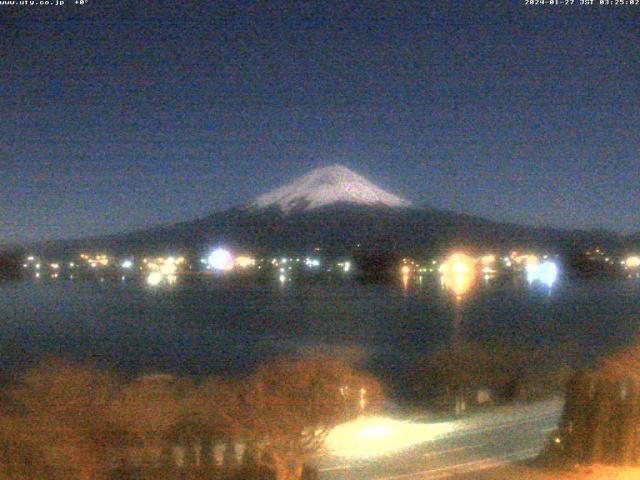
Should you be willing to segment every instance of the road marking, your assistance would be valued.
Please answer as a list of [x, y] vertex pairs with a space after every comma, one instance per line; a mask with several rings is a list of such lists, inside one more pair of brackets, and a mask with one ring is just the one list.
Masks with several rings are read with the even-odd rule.
[[[421, 480], [435, 480], [445, 478], [449, 478], [452, 473], [460, 475], [465, 474], [470, 474], [476, 472], [487, 470], [512, 463], [515, 460], [524, 460], [530, 458], [538, 453], [539, 449], [524, 449], [500, 458], [501, 459], [489, 458], [482, 462], [478, 462], [476, 467], [472, 469], [467, 469], [457, 472], [449, 472], [439, 473], [434, 476], [423, 477]], [[453, 468], [453, 470], [460, 470], [460, 468]]]
[[462, 425], [460, 429], [450, 433], [446, 436], [442, 438], [456, 437], [461, 431], [469, 435], [484, 433], [490, 431], [506, 429], [519, 425], [522, 425], [545, 420], [557, 416], [554, 414], [550, 415], [543, 415], [494, 424], [480, 425], [474, 428], [473, 426], [469, 425], [466, 426]]
[[[462, 474], [463, 473], [469, 473], [493, 468], [510, 463], [514, 460], [522, 460], [530, 458], [539, 452], [539, 448], [531, 448], [521, 450], [505, 455], [497, 457], [487, 457], [466, 462], [437, 468], [397, 475], [382, 477], [377, 477], [376, 480], [393, 480], [413, 478], [424, 480], [434, 480], [447, 477], [454, 473]], [[456, 471], [463, 470], [460, 472]]]
[[455, 448], [448, 449], [429, 452], [423, 455], [424, 458], [428, 458], [440, 455], [468, 450], [478, 448], [488, 444], [474, 444], [471, 445]]
[[327, 467], [318, 469], [318, 471], [323, 472], [333, 471], [342, 470], [347, 470], [351, 468], [351, 465], [340, 465], [342, 466]]

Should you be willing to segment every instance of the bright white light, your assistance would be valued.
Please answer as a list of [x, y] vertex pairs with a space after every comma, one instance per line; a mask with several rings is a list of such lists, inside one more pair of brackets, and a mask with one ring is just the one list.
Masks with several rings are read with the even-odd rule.
[[453, 265], [453, 270], [455, 274], [465, 274], [467, 271], [467, 267], [465, 264], [461, 263], [457, 263]]
[[306, 258], [305, 261], [306, 266], [313, 268], [320, 266], [320, 260], [316, 258]]
[[636, 268], [640, 267], [640, 257], [638, 256], [632, 255], [634, 256], [630, 256], [623, 262], [625, 263], [627, 268]]
[[147, 281], [148, 285], [152, 286], [156, 286], [160, 284], [161, 283], [163, 279], [163, 275], [159, 272], [155, 271], [155, 272], [150, 273], [147, 278]]
[[168, 259], [160, 266], [159, 270], [162, 275], [169, 276], [174, 276], [177, 270], [177, 267], [174, 261], [169, 261], [169, 259]]
[[233, 268], [233, 258], [230, 252], [223, 248], [218, 248], [211, 253], [208, 258], [208, 266], [212, 269], [218, 271], [225, 271], [229, 270]]
[[279, 279], [281, 283], [285, 283], [287, 278], [284, 274], [281, 274], [279, 277]]
[[544, 262], [540, 267], [540, 275], [543, 282], [549, 286], [553, 285], [557, 279], [558, 273], [558, 268], [555, 262]]
[[526, 270], [526, 275], [527, 281], [530, 285], [531, 284], [538, 279], [539, 273], [539, 265], [527, 265]]
[[356, 420], [340, 425], [332, 430], [327, 437], [326, 446], [330, 453], [335, 456], [353, 459], [365, 459], [391, 455], [410, 448], [422, 443], [433, 441], [453, 431], [455, 427], [453, 423], [447, 422], [428, 424], [422, 424], [382, 417], [361, 417]]
[[551, 288], [557, 279], [558, 273], [558, 268], [555, 262], [550, 261], [546, 261], [540, 264], [528, 264], [526, 267], [526, 273], [527, 281], [531, 284], [538, 282], [550, 288]]
[[134, 263], [130, 260], [126, 260], [122, 262], [121, 267], [125, 269], [129, 269], [132, 268], [133, 264]]

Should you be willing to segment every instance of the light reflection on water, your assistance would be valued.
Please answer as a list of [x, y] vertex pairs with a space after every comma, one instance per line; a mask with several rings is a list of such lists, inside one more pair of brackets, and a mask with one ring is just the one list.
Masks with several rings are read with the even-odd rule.
[[133, 370], [148, 369], [178, 370], [196, 373], [221, 372], [247, 367], [265, 356], [321, 346], [359, 351], [361, 355], [386, 368], [406, 368], [414, 358], [451, 342], [456, 319], [465, 338], [483, 341], [493, 340], [549, 346], [573, 344], [585, 360], [605, 350], [631, 341], [640, 328], [640, 284], [633, 281], [600, 282], [563, 279], [549, 292], [534, 285], [532, 289], [522, 277], [498, 276], [486, 282], [479, 282], [460, 302], [441, 288], [436, 274], [390, 285], [364, 285], [355, 281], [330, 279], [304, 281], [293, 277], [283, 289], [276, 278], [260, 284], [251, 282], [179, 281], [173, 288], [151, 289], [140, 282], [106, 279], [102, 282], [56, 279], [0, 285], [0, 358], [6, 366], [20, 365], [29, 360], [61, 354]]

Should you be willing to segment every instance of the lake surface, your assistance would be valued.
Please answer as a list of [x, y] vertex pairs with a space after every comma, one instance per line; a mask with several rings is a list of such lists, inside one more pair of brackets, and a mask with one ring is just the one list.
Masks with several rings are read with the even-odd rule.
[[582, 281], [563, 279], [550, 291], [529, 287], [523, 279], [497, 280], [479, 286], [459, 303], [440, 288], [435, 278], [410, 285], [365, 285], [354, 281], [327, 278], [286, 284], [217, 282], [211, 279], [155, 290], [133, 281], [41, 280], [0, 285], [0, 358], [4, 371], [25, 367], [42, 358], [59, 355], [82, 361], [89, 359], [101, 365], [132, 372], [171, 371], [197, 374], [230, 372], [248, 368], [260, 360], [284, 352], [319, 349], [328, 352], [347, 353], [367, 361], [372, 369], [397, 370], [409, 369], [414, 359], [449, 343], [454, 333], [463, 338], [536, 346], [567, 347], [577, 355], [572, 361], [585, 363], [618, 346], [630, 343], [640, 330], [640, 285], [639, 281]]

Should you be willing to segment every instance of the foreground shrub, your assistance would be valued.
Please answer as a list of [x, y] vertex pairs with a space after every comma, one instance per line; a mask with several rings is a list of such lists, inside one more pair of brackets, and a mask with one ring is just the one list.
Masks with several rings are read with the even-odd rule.
[[0, 410], [0, 480], [62, 479], [69, 480], [98, 480], [134, 478], [159, 480], [180, 477], [188, 473], [189, 478], [210, 478], [215, 473], [228, 478], [294, 480], [313, 477], [312, 471], [304, 465], [321, 451], [327, 434], [335, 425], [380, 405], [383, 390], [375, 379], [336, 359], [314, 356], [298, 358], [284, 358], [261, 365], [252, 375], [231, 380], [208, 378], [198, 382], [166, 375], [145, 376], [128, 382], [106, 371], [55, 361], [41, 365], [25, 373], [16, 384], [7, 389]]

